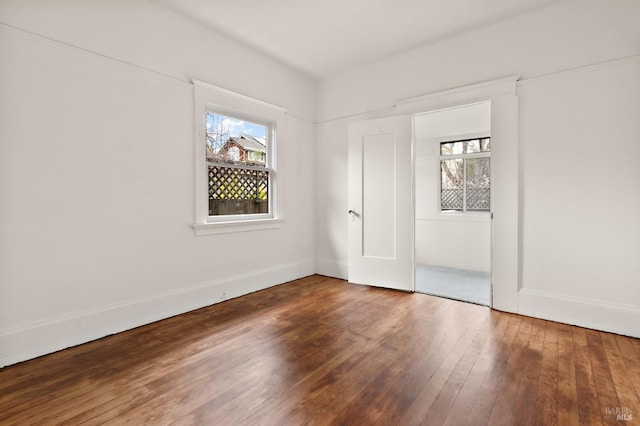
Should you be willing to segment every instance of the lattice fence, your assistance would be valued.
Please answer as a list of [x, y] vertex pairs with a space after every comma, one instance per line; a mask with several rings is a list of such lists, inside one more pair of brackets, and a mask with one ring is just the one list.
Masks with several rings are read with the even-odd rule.
[[441, 210], [463, 210], [463, 189], [441, 189]]
[[[467, 210], [490, 210], [490, 188], [467, 188]], [[441, 189], [441, 210], [462, 210], [464, 202], [463, 199], [463, 188], [458, 189]]]
[[214, 165], [209, 165], [208, 172], [209, 216], [224, 215], [259, 214], [269, 212], [268, 194], [269, 186], [269, 170], [255, 170], [234, 168]]
[[268, 200], [268, 187], [269, 171], [263, 170], [254, 170], [234, 168], [219, 166], [209, 166], [208, 177], [208, 187], [209, 199], [246, 200]]
[[490, 210], [490, 188], [479, 188], [471, 189], [467, 187], [467, 210]]

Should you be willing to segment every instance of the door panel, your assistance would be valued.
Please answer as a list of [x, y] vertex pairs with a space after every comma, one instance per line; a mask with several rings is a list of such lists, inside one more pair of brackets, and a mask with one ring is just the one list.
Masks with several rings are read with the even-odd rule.
[[411, 123], [409, 115], [352, 123], [349, 128], [349, 184], [349, 209], [353, 212], [349, 216], [349, 282], [413, 291], [413, 208], [411, 196], [412, 187], [411, 146]]
[[366, 212], [366, 216], [362, 215], [363, 256], [394, 259], [396, 255], [395, 203], [396, 169], [395, 161], [396, 141], [393, 133], [376, 135], [363, 135], [361, 142], [362, 158], [362, 213]]

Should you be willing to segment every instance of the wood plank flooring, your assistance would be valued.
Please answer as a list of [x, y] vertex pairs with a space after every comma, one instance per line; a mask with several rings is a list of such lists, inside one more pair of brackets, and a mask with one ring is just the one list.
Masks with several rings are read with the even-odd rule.
[[[370, 425], [515, 425], [640, 424], [640, 340], [491, 310], [485, 307], [435, 297], [353, 285], [328, 277], [312, 276], [0, 370], [0, 425], [150, 424], [155, 425], [286, 425], [315, 424]], [[616, 420], [618, 413], [632, 417], [631, 421]]]

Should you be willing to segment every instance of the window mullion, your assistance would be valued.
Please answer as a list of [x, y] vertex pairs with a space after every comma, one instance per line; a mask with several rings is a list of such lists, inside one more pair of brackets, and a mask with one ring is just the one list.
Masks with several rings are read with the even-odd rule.
[[467, 160], [463, 158], [463, 212], [467, 212]]

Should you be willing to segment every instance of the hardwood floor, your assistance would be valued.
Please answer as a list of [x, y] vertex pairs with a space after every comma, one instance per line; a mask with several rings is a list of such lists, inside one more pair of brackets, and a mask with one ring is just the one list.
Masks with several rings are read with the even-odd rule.
[[[313, 276], [212, 306], [0, 370], [0, 425], [64, 424], [257, 425], [335, 424], [354, 425], [406, 425], [633, 424], [640, 420], [640, 340], [491, 310], [485, 307], [428, 296], [347, 284], [342, 280]], [[632, 415], [633, 421], [617, 422], [616, 414]]]

